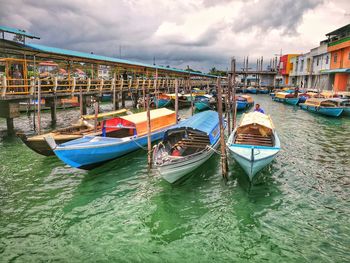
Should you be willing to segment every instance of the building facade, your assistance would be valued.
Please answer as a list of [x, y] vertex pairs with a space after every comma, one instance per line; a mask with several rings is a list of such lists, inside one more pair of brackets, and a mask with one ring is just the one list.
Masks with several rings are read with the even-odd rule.
[[323, 72], [330, 74], [330, 78], [332, 83], [332, 87], [335, 92], [350, 91], [350, 76], [349, 78], [350, 70], [350, 24], [345, 26], [338, 29], [325, 35], [328, 37], [328, 46], [327, 50], [331, 55], [330, 65], [330, 69]]
[[291, 62], [292, 59], [298, 56], [298, 54], [287, 54], [280, 57], [279, 66], [279, 72], [278, 70], [280, 83], [282, 86], [286, 86], [291, 85], [290, 76], [290, 72], [293, 71], [293, 65]]

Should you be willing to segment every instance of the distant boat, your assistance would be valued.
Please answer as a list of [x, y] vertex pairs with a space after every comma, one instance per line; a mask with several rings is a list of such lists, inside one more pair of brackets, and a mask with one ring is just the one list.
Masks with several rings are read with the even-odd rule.
[[258, 93], [261, 94], [269, 94], [269, 90], [266, 88], [260, 88], [259, 90], [258, 88]]
[[[193, 93], [192, 97], [191, 94], [183, 94], [179, 93], [178, 95], [178, 99], [179, 107], [187, 107], [191, 105], [191, 97], [194, 101], [195, 96]], [[175, 104], [176, 94], [165, 94], [168, 95], [171, 99], [174, 106]]]
[[334, 99], [313, 98], [310, 98], [305, 101], [305, 103], [300, 103], [300, 107], [305, 110], [316, 113], [328, 116], [337, 117], [341, 115], [345, 108], [340, 106], [339, 102]]
[[197, 110], [200, 111], [207, 110], [211, 109], [211, 104], [213, 103], [212, 99], [214, 98], [210, 95], [197, 95], [195, 98], [194, 104]]
[[257, 94], [257, 89], [254, 87], [248, 87], [246, 90], [247, 93], [256, 94]]
[[[25, 133], [17, 133], [17, 135], [29, 148], [38, 153], [45, 156], [50, 156], [55, 154], [48, 144], [45, 139], [46, 136], [51, 136], [58, 144], [62, 144], [66, 142], [81, 138], [85, 135], [101, 135], [102, 130], [99, 123], [97, 127], [97, 131], [96, 133], [94, 127], [95, 126], [86, 121], [95, 119], [95, 115], [85, 115], [81, 117], [80, 123], [64, 128], [55, 130], [44, 134], [36, 135], [28, 137]], [[122, 115], [128, 111], [125, 109], [115, 111], [97, 114], [97, 120], [109, 118], [115, 116]]]
[[251, 112], [243, 115], [242, 119], [239, 125], [230, 136], [227, 143], [227, 147], [231, 157], [238, 162], [243, 169], [252, 181], [255, 175], [272, 161], [280, 150], [280, 141], [276, 132], [270, 116], [264, 114], [259, 112]]
[[210, 110], [199, 113], [182, 122], [165, 132], [162, 142], [157, 145], [154, 150], [153, 157], [154, 166], [165, 180], [170, 183], [174, 183], [200, 166], [210, 158], [219, 146], [220, 131], [218, 113]]
[[245, 110], [253, 106], [254, 105], [254, 101], [252, 97], [248, 95], [241, 95], [236, 97], [236, 101], [237, 111], [240, 111]]
[[286, 92], [277, 92], [273, 98], [274, 101], [281, 102], [292, 105], [297, 105], [299, 98], [298, 97], [294, 97], [294, 94]]
[[[147, 145], [147, 111], [134, 114], [115, 118], [104, 121], [103, 128], [103, 136], [85, 136], [82, 138], [58, 145], [57, 145], [52, 137], [48, 136], [45, 138], [53, 150], [57, 157], [70, 166], [83, 169], [90, 169], [106, 162], [142, 148]], [[165, 108], [150, 110], [151, 120], [151, 141], [155, 141], [161, 139], [165, 131], [172, 126], [176, 124], [176, 119], [175, 112]], [[112, 137], [107, 137], [110, 133]]]
[[171, 97], [169, 95], [165, 94], [159, 94], [159, 96], [157, 97], [155, 96], [152, 101], [151, 103], [151, 107], [155, 108], [159, 108], [168, 107], [172, 105]]

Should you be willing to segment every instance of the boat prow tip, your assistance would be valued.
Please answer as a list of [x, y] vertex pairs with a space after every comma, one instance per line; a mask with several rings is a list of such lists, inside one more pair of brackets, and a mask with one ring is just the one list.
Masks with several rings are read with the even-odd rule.
[[54, 139], [51, 135], [47, 135], [45, 136], [44, 137], [45, 141], [46, 141], [52, 150], [56, 149], [57, 145]]

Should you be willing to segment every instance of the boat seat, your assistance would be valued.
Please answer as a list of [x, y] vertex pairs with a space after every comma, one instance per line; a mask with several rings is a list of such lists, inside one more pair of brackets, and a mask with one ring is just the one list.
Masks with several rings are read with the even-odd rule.
[[238, 134], [235, 139], [235, 143], [238, 144], [244, 144], [260, 146], [267, 146], [272, 147], [273, 145], [273, 141], [271, 136], [265, 136], [254, 134]]

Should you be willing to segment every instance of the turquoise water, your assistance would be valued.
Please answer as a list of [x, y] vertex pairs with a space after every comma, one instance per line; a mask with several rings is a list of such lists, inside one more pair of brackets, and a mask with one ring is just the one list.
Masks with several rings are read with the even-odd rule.
[[[168, 184], [155, 174], [147, 174], [147, 155], [141, 150], [88, 172], [67, 167], [54, 157], [43, 157], [31, 151], [17, 139], [2, 137], [0, 141], [0, 262], [38, 262], [47, 261], [72, 262], [350, 262], [350, 256], [350, 158], [350, 118], [333, 119], [308, 113], [297, 108], [271, 101], [268, 95], [256, 95], [255, 99], [272, 117], [280, 137], [283, 149], [273, 163], [261, 172], [254, 184], [250, 185], [242, 169], [235, 162], [230, 165], [229, 181], [225, 182], [221, 177], [219, 156], [215, 156], [181, 183], [173, 186]], [[58, 127], [64, 125], [64, 119], [71, 121], [78, 115], [77, 111], [60, 111]], [[25, 115], [15, 121], [15, 128], [31, 127], [32, 123]], [[49, 114], [43, 114], [43, 127], [49, 128]], [[6, 123], [1, 119], [0, 129], [4, 129]], [[188, 115], [190, 111], [185, 109], [181, 114]]]

